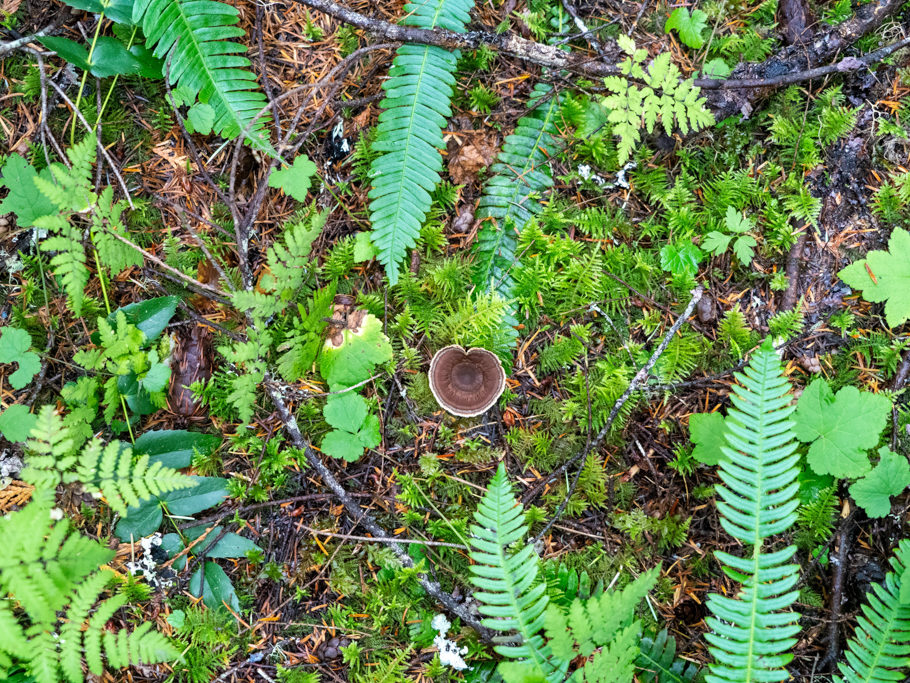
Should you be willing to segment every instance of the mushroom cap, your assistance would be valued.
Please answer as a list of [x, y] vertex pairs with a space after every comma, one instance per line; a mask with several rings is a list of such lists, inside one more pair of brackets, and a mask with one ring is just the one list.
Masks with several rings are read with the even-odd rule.
[[482, 348], [473, 348], [466, 350], [457, 344], [441, 348], [431, 360], [429, 372], [429, 386], [439, 405], [449, 413], [463, 417], [472, 417], [483, 414], [495, 403], [506, 387], [506, 375], [499, 359], [494, 353]]

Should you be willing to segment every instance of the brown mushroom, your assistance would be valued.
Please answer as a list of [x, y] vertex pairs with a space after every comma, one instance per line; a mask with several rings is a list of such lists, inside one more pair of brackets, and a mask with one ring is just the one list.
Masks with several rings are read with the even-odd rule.
[[483, 414], [495, 403], [506, 387], [506, 374], [497, 356], [486, 349], [474, 348], [467, 350], [457, 345], [452, 345], [443, 348], [436, 353], [431, 361], [429, 372], [429, 386], [439, 405], [449, 413], [463, 417], [471, 417]]

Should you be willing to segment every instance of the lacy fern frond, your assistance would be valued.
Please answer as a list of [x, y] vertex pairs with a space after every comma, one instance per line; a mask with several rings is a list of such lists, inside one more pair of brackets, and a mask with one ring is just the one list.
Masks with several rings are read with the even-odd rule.
[[76, 456], [73, 452], [74, 448], [74, 439], [70, 430], [50, 406], [44, 406], [38, 413], [35, 426], [32, 431], [26, 447], [28, 453], [27, 468], [23, 473], [23, 478], [38, 489], [53, 489], [59, 482], [58, 470], [68, 470], [76, 463]]
[[91, 170], [95, 157], [95, 139], [88, 137], [69, 149], [67, 155], [70, 162], [70, 169], [60, 163], [51, 164], [50, 170], [54, 181], [38, 176], [34, 178], [35, 187], [53, 204], [57, 212], [38, 217], [33, 221], [34, 226], [47, 231], [48, 237], [41, 242], [40, 249], [53, 254], [50, 261], [53, 271], [61, 280], [63, 287], [69, 298], [74, 313], [80, 316], [84, 299], [84, 290], [91, 276], [87, 265], [82, 230], [73, 225], [69, 219], [70, 214], [84, 210], [95, 202], [96, 196], [91, 190]]
[[[440, 149], [444, 147], [442, 131], [451, 112], [449, 105], [455, 82], [454, 74], [458, 55], [438, 47], [421, 45], [403, 45], [397, 51], [388, 79], [382, 84], [387, 96], [379, 105], [386, 110], [380, 115], [373, 150], [381, 153], [371, 163], [370, 218], [373, 227], [371, 241], [379, 251], [378, 259], [383, 265], [391, 285], [398, 283], [401, 262], [408, 250], [414, 246], [432, 202], [431, 193], [439, 181], [442, 164]], [[400, 23], [426, 29], [443, 28], [458, 32], [464, 31], [474, 0], [424, 0], [406, 5], [407, 16]]]
[[29, 454], [26, 461], [27, 466], [22, 475], [24, 479], [38, 488], [46, 489], [55, 487], [59, 483], [80, 482], [87, 493], [102, 494], [112, 509], [125, 516], [127, 506], [138, 506], [142, 500], [171, 491], [193, 486], [195, 482], [192, 478], [160, 463], [149, 464], [149, 455], [142, 455], [134, 463], [131, 448], [116, 440], [104, 446], [98, 438], [94, 439], [85, 446], [78, 457], [69, 454], [72, 447], [72, 437], [62, 418], [55, 413], [52, 406], [44, 406], [39, 412], [38, 421], [26, 448]]
[[910, 539], [901, 541], [890, 562], [894, 571], [889, 572], [881, 584], [873, 584], [858, 620], [858, 625], [845, 653], [845, 661], [837, 663], [841, 676], [834, 675], [834, 683], [876, 683], [880, 681], [891, 681], [904, 680], [905, 669], [910, 665], [910, 601], [901, 598], [902, 593], [907, 593], [908, 587], [902, 584], [910, 579], [907, 571], [910, 566]]
[[551, 92], [552, 86], [537, 83], [529, 105], [536, 105], [531, 112], [520, 119], [513, 133], [507, 137], [495, 163], [490, 169], [494, 174], [486, 184], [475, 215], [481, 222], [474, 248], [474, 282], [483, 290], [497, 293], [505, 300], [511, 299], [513, 282], [510, 272], [514, 267], [519, 234], [531, 216], [540, 212], [540, 205], [535, 197], [553, 186], [548, 164], [550, 158], [558, 151], [556, 123], [560, 101], [555, 95], [543, 100]]
[[307, 219], [296, 222], [285, 231], [282, 241], [275, 241], [267, 250], [267, 267], [258, 284], [257, 290], [238, 290], [231, 294], [232, 303], [239, 309], [249, 311], [254, 318], [264, 320], [282, 311], [297, 294], [311, 270], [309, 254], [313, 242], [319, 235], [328, 217], [328, 211], [315, 212]]
[[790, 416], [794, 409], [787, 379], [769, 340], [753, 356], [743, 374], [737, 373], [739, 384], [733, 387], [732, 405], [725, 423], [726, 448], [718, 470], [723, 483], [717, 489], [721, 524], [728, 533], [746, 545], [749, 554], [742, 558], [721, 552], [715, 553], [726, 574], [743, 585], [740, 593], [732, 598], [713, 593], [706, 604], [713, 615], [706, 620], [711, 630], [706, 636], [714, 659], [706, 680], [710, 683], [750, 683], [788, 680], [790, 674], [783, 668], [793, 657], [788, 651], [796, 641], [798, 614], [787, 610], [799, 594], [794, 588], [799, 576], [799, 566], [788, 562], [797, 550], [793, 544], [771, 553], [764, 550], [765, 540], [790, 528], [796, 520], [798, 455]]
[[635, 610], [642, 599], [654, 585], [659, 574], [659, 568], [655, 568], [641, 576], [624, 589], [608, 591], [583, 601], [577, 597], [566, 611], [553, 604], [548, 605], [545, 615], [545, 628], [550, 649], [555, 656], [565, 661], [571, 661], [580, 656], [587, 658], [603, 647], [584, 667], [584, 681], [609, 681], [619, 683], [631, 681], [634, 673], [634, 662], [638, 654], [638, 641], [640, 633], [640, 623], [634, 619]]
[[[610, 76], [605, 79], [605, 86], [612, 93], [603, 100], [604, 107], [609, 110], [608, 121], [613, 124], [613, 132], [621, 137], [618, 147], [618, 162], [623, 165], [629, 158], [633, 149], [640, 141], [642, 128], [652, 133], [657, 122], [661, 122], [667, 135], [671, 134], [675, 124], [685, 136], [690, 129], [696, 131], [714, 123], [713, 115], [705, 106], [705, 101], [691, 79], [682, 79], [679, 70], [671, 61], [671, 53], [662, 53], [655, 57], [646, 72], [642, 65], [648, 54], [646, 50], [636, 48], [634, 42], [628, 36], [620, 35], [617, 41], [628, 57], [619, 64], [623, 76]], [[643, 88], [627, 76], [646, 83]]]
[[113, 553], [86, 537], [70, 531], [67, 523], [53, 523], [50, 516], [51, 498], [43, 495], [43, 500], [37, 500], [16, 513], [11, 513], [0, 519], [0, 537], [4, 551], [0, 556], [0, 586], [4, 594], [11, 593], [24, 610], [37, 622], [54, 623], [58, 611], [64, 608], [70, 600], [69, 592], [71, 588], [113, 557]]
[[126, 515], [127, 506], [138, 507], [142, 499], [148, 499], [168, 492], [193, 486], [195, 482], [192, 478], [157, 462], [149, 466], [149, 456], [144, 454], [133, 463], [132, 449], [118, 440], [103, 446], [99, 439], [94, 439], [85, 446], [80, 456], [74, 476], [88, 493], [97, 493], [103, 495], [110, 508], [121, 515]]
[[115, 552], [72, 529], [67, 521], [54, 521], [51, 514], [54, 497], [53, 489], [38, 489], [25, 507], [0, 518], [0, 590], [1, 595], [11, 595], [14, 599], [0, 601], [0, 676], [15, 664], [25, 669], [35, 683], [82, 683], [84, 679], [82, 667], [83, 655], [92, 674], [103, 676], [105, 668], [101, 649], [110, 667], [121, 668], [135, 664], [151, 664], [175, 659], [179, 653], [162, 634], [152, 631], [151, 621], [131, 632], [124, 630], [115, 633], [108, 630], [108, 621], [127, 600], [123, 595], [102, 599], [102, 594], [115, 575], [101, 566], [113, 558]]
[[518, 661], [517, 665], [538, 669], [550, 683], [557, 683], [564, 678], [569, 662], [555, 659], [540, 634], [548, 601], [545, 582], [537, 582], [538, 558], [532, 545], [528, 544], [513, 552], [511, 545], [524, 543], [528, 527], [525, 523], [523, 508], [515, 498], [504, 467], [501, 463], [474, 515], [476, 523], [471, 526], [472, 583], [479, 589], [474, 595], [480, 602], [479, 611], [484, 616], [483, 625], [505, 635], [507, 644], [497, 645], [494, 649], [502, 655]]
[[245, 50], [243, 46], [230, 40], [244, 35], [244, 30], [237, 26], [240, 12], [230, 5], [212, 0], [135, 0], [132, 17], [133, 22], [142, 26], [148, 48], [154, 48], [154, 55], [164, 61], [166, 74], [171, 84], [179, 84], [201, 103], [208, 104], [214, 112], [213, 131], [227, 138], [246, 137], [252, 147], [271, 155], [276, 154], [269, 141], [266, 129], [269, 116], [255, 117], [267, 103], [265, 95], [260, 91], [248, 59], [240, 54]]

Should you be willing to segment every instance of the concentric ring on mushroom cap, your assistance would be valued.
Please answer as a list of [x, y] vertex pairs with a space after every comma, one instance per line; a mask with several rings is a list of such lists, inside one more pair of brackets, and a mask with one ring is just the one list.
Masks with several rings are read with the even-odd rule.
[[502, 393], [506, 385], [506, 374], [497, 356], [488, 350], [480, 348], [465, 349], [458, 345], [451, 345], [443, 348], [436, 353], [430, 363], [429, 376], [430, 389], [440, 406], [448, 412], [461, 417], [472, 417], [483, 414], [493, 405]]

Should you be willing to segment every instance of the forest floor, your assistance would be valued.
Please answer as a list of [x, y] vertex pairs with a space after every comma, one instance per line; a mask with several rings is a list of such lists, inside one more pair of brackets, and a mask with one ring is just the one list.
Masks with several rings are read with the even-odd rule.
[[[692, 458], [689, 416], [727, 408], [734, 374], [765, 335], [774, 334], [797, 394], [816, 377], [896, 397], [885, 441], [899, 454], [910, 454], [910, 418], [903, 392], [910, 368], [906, 328], [888, 328], [881, 304], [868, 304], [837, 277], [842, 268], [872, 249], [884, 249], [893, 228], [910, 220], [910, 192], [898, 181], [910, 161], [908, 54], [902, 50], [870, 68], [750, 92], [751, 107], [695, 134], [646, 135], [631, 164], [620, 164], [611, 135], [581, 133], [584, 107], [604, 94], [597, 81], [484, 49], [462, 52], [445, 140], [444, 181], [427, 228], [406, 263], [411, 290], [389, 286], [378, 261], [357, 254], [353, 237], [369, 230], [369, 142], [396, 44], [291, 0], [259, 4], [236, 0], [246, 53], [269, 99], [293, 92], [277, 106], [269, 130], [297, 129], [293, 141], [319, 168], [306, 208], [278, 189], [267, 189], [252, 227], [248, 259], [257, 284], [267, 277], [268, 248], [307, 210], [329, 210], [325, 225], [311, 246], [312, 290], [333, 283], [345, 306], [365, 308], [382, 321], [397, 359], [363, 389], [380, 416], [381, 443], [354, 462], [322, 457], [352, 499], [400, 538], [458, 544], [467, 535], [470, 516], [499, 461], [504, 459], [519, 498], [529, 510], [540, 556], [610, 585], [660, 564], [661, 577], [644, 618], [650, 630], [668, 629], [685, 659], [703, 665], [711, 659], [704, 639], [707, 595], [737, 591], [712, 555], [738, 546], [721, 528], [713, 501], [718, 472]], [[39, 381], [15, 391], [0, 370], [1, 404], [62, 405], [61, 392], [84, 373], [72, 360], [88, 344], [106, 299], [113, 308], [175, 293], [181, 300], [165, 334], [173, 335], [170, 401], [118, 433], [122, 440], [153, 430], [187, 430], [218, 435], [219, 446], [194, 460], [192, 472], [229, 479], [231, 496], [195, 518], [227, 525], [259, 546], [259, 555], [220, 560], [240, 603], [227, 617], [195, 615], [186, 570], [172, 587], [135, 596], [144, 619], [204, 650], [194, 674], [142, 666], [104, 680], [288, 680], [285, 669], [320, 673], [323, 681], [478, 680], [493, 651], [464, 625], [452, 632], [477, 667], [467, 675], [438, 665], [430, 622], [441, 606], [414, 583], [392, 575], [390, 551], [367, 534], [292, 444], [281, 412], [260, 391], [250, 423], [244, 426], [216, 380], [234, 371], [219, 349], [247, 325], [242, 315], [150, 262], [88, 285], [86, 311], [76, 317], [52, 277], [42, 279], [33, 231], [0, 217], [0, 319], [27, 328], [43, 353]], [[522, 258], [542, 267], [518, 277], [519, 340], [512, 350], [504, 399], [481, 418], [456, 418], [439, 409], [426, 385], [431, 354], [456, 338], [458, 303], [478, 225], [473, 215], [495, 156], [522, 116], [538, 81], [564, 92], [559, 151], [550, 162], [554, 185]], [[147, 253], [202, 284], [218, 283], [218, 272], [196, 246], [200, 234], [236, 277], [232, 214], [255, 203], [268, 162], [248, 148], [186, 131], [167, 101], [162, 81], [120, 77], [101, 116], [100, 138], [136, 204], [129, 234]], [[663, 26], [675, 5], [660, 2], [495, 0], [476, 6], [470, 27], [507, 28], [541, 42], [565, 35], [574, 55], [615, 64], [622, 56], [614, 37], [627, 33], [652, 56], [668, 51], [685, 76], [714, 59], [747, 66], [744, 77], [770, 77], [775, 60], [793, 72], [793, 55], [811, 55], [811, 42], [786, 44], [785, 1], [700, 3], [709, 18], [703, 48], [689, 48]], [[845, 483], [819, 484], [810, 497], [832, 489], [827, 518], [788, 534], [805, 534], [799, 547], [801, 631], [790, 668], [794, 681], [828, 680], [833, 622], [835, 655], [843, 648], [869, 586], [882, 580], [896, 542], [908, 535], [909, 492], [892, 498], [891, 514], [873, 520], [851, 503]], [[68, 103], [39, 81], [33, 52], [13, 52], [0, 63], [0, 124], [5, 153], [25, 155], [38, 168], [61, 157], [43, 136], [42, 110], [53, 137], [68, 142], [80, 72], [44, 52], [44, 75], [70, 97]], [[47, 0], [6, 1], [8, 40], [54, 25], [57, 35], [89, 41], [97, 17]], [[706, 294], [598, 447], [581, 461], [574, 457], [605, 423], [611, 407], [684, 309], [697, 282]], [[113, 535], [115, 518], [92, 507], [90, 497], [68, 492], [61, 505], [77, 527], [118, 551], [111, 566], [125, 577], [140, 548]], [[730, 250], [694, 256], [685, 249], [721, 224], [727, 204], [750, 215], [757, 246], [745, 263]], [[471, 595], [464, 549], [413, 542], [410, 555], [429, 559], [439, 584], [459, 601]], [[290, 384], [289, 401], [306, 438], [316, 445], [327, 429], [318, 410], [327, 386], [314, 376]], [[908, 34], [910, 11], [899, 4], [836, 54], [865, 54]], [[807, 11], [807, 35], [825, 35], [851, 16], [850, 2], [792, 3]], [[398, 21], [402, 5], [353, 0], [345, 6], [371, 18]], [[17, 509], [30, 494], [13, 472], [0, 492], [0, 512]], [[204, 401], [184, 410], [175, 405], [181, 386], [214, 377]], [[87, 78], [82, 109], [93, 118], [112, 79]], [[213, 633], [195, 641], [182, 630], [183, 618], [206, 621]], [[0, 465], [21, 455], [21, 446], [0, 438]], [[120, 188], [115, 173], [99, 164], [97, 184]], [[569, 6], [592, 32], [580, 39]], [[788, 310], [798, 313], [784, 330], [773, 327]], [[898, 188], [885, 207], [883, 187]]]

